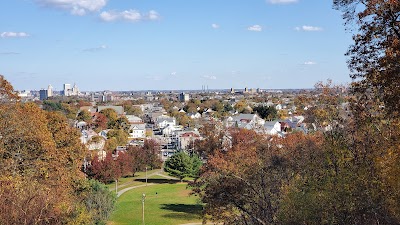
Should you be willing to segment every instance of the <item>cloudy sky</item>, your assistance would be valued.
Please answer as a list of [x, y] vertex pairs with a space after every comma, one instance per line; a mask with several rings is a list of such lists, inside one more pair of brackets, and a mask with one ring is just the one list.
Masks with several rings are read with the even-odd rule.
[[324, 81], [330, 78], [336, 83], [346, 83], [350, 82], [344, 54], [351, 43], [351, 34], [345, 31], [340, 13], [332, 9], [332, 0], [192, 0], [188, 1], [180, 0], [1, 0], [0, 5], [0, 72], [18, 90], [37, 90], [50, 84], [57, 90], [61, 90], [63, 83], [76, 83], [81, 90], [154, 90], [201, 89], [203, 84], [211, 88], [266, 88], [270, 89], [291, 88], [309, 88], [319, 81]]

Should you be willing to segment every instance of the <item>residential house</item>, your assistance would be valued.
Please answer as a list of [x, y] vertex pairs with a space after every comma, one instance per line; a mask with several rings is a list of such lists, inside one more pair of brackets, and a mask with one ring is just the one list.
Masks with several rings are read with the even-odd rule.
[[174, 132], [183, 130], [183, 127], [179, 125], [174, 125], [168, 124], [166, 127], [162, 128], [162, 132], [161, 130], [162, 135], [167, 136], [171, 136], [175, 133]]
[[177, 132], [178, 142], [178, 148], [181, 149], [186, 150], [195, 148], [194, 147], [194, 142], [201, 139], [201, 137], [198, 131], [196, 130], [192, 130], [194, 131], [183, 131]]
[[129, 138], [136, 139], [141, 139], [146, 137], [146, 130], [145, 123], [136, 123], [131, 125], [129, 131]]
[[173, 117], [171, 117], [163, 115], [158, 117], [157, 116], [155, 123], [156, 127], [162, 129], [168, 126], [175, 126], [176, 124], [176, 119]]
[[226, 126], [231, 127], [235, 127], [249, 129], [257, 129], [261, 127], [265, 124], [265, 121], [256, 114], [236, 114], [238, 115], [231, 116], [226, 119]]
[[132, 124], [143, 123], [143, 120], [141, 118], [134, 115], [126, 115], [127, 121], [128, 119], [129, 124]]
[[189, 113], [186, 115], [192, 119], [197, 119], [201, 118], [201, 114], [198, 112], [194, 113]]

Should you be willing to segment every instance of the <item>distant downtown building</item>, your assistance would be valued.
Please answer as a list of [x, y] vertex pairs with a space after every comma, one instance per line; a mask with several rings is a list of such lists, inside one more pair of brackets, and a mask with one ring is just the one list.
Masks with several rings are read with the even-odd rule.
[[183, 92], [179, 95], [179, 100], [182, 102], [188, 102], [190, 99], [189, 94], [187, 94]]
[[79, 89], [75, 83], [71, 89], [71, 84], [64, 84], [63, 87], [63, 95], [66, 96], [76, 96], [80, 94]]
[[47, 89], [41, 89], [39, 92], [39, 98], [40, 100], [44, 100], [49, 99], [47, 98], [53, 96], [53, 87], [50, 85], [49, 84]]

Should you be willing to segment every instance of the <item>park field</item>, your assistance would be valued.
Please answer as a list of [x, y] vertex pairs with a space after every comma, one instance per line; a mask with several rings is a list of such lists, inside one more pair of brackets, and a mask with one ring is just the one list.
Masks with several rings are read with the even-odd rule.
[[135, 188], [121, 195], [117, 201], [116, 207], [107, 224], [110, 225], [142, 225], [142, 194], [146, 194], [145, 201], [145, 224], [152, 225], [176, 225], [197, 222], [201, 222], [201, 213], [202, 207], [197, 196], [189, 195], [190, 191], [187, 187], [187, 183], [169, 183], [150, 185], [146, 187]]

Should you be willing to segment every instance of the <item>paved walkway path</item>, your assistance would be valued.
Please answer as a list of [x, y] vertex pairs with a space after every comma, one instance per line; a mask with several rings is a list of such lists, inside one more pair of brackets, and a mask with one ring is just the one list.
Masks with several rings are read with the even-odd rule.
[[152, 186], [157, 184], [154, 183], [151, 183], [147, 184], [146, 186], [146, 184], [135, 186], [129, 187], [121, 190], [117, 192], [117, 197], [118, 197], [124, 193], [132, 189], [143, 187], [148, 186]]
[[[132, 189], [138, 188], [141, 187], [156, 185], [158, 183], [148, 183], [146, 184], [138, 185], [125, 188], [122, 189], [117, 192], [117, 197], [118, 197], [124, 193]], [[163, 174], [162, 175], [163, 170], [159, 170], [159, 171], [154, 172], [148, 175], [147, 174], [147, 179], [148, 178], [149, 178], [156, 175], [172, 180], [180, 180], [174, 177]], [[118, 188], [124, 187], [129, 185], [130, 184], [134, 182], [132, 181], [119, 186]], [[139, 179], [145, 179], [146, 177], [146, 176], [140, 176], [142, 177], [138, 177], [134, 179], [136, 180]], [[115, 189], [114, 187], [113, 189], [109, 189], [111, 190]]]

